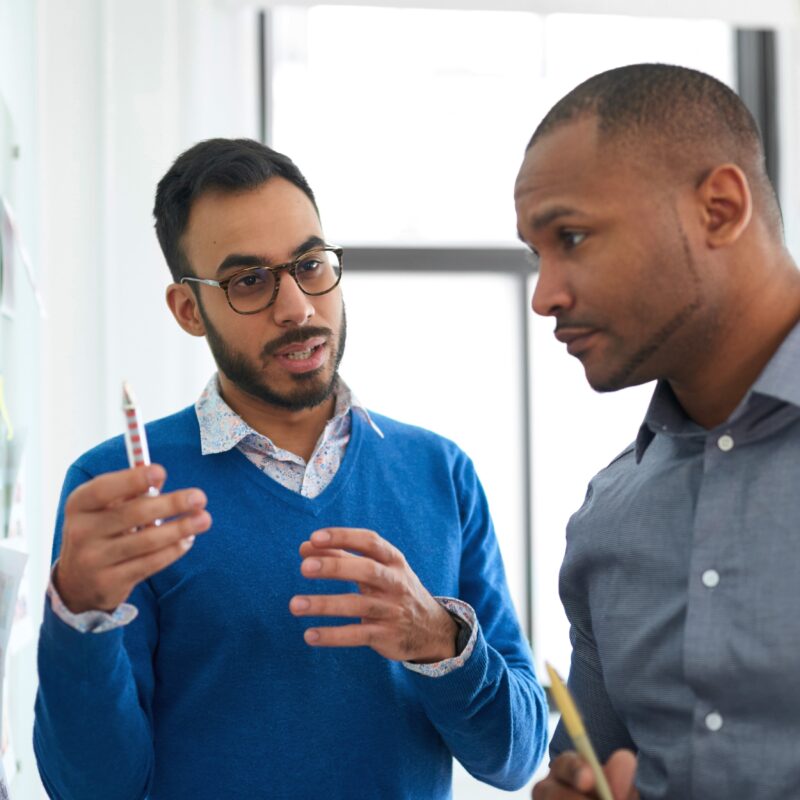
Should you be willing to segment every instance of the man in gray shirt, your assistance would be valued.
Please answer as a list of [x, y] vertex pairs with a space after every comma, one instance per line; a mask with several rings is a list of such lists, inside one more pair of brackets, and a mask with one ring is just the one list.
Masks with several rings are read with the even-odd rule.
[[[708, 75], [671, 65], [634, 65], [596, 75], [569, 93], [544, 117], [528, 147], [515, 189], [519, 234], [540, 262], [533, 311], [555, 318], [555, 336], [583, 364], [588, 382], [600, 392], [658, 380], [652, 400], [636, 440], [591, 481], [584, 504], [569, 523], [559, 590], [571, 624], [572, 660], [569, 683], [617, 799], [769, 800], [800, 796], [800, 401], [800, 274], [784, 245], [781, 216], [754, 121], [736, 94]], [[535, 800], [596, 797], [593, 776], [560, 724], [551, 745], [551, 772], [533, 791]]]

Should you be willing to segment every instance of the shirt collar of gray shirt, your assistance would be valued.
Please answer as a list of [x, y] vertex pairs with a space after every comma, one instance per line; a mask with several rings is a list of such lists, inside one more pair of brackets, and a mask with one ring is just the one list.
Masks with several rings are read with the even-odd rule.
[[[800, 321], [790, 332], [773, 355], [764, 369], [724, 425], [740, 417], [756, 398], [763, 397], [800, 407]], [[688, 417], [678, 401], [668, 381], [658, 381], [636, 440], [635, 447], [636, 460], [638, 464], [656, 434], [662, 433], [674, 436], [691, 436], [706, 432]]]

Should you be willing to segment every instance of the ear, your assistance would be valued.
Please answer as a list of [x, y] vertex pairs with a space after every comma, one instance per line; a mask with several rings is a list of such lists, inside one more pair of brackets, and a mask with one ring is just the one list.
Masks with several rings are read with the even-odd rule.
[[724, 164], [714, 168], [698, 186], [696, 193], [700, 205], [703, 225], [707, 245], [714, 249], [730, 246], [739, 240], [752, 218], [752, 197], [747, 177], [741, 169], [734, 164]]
[[205, 336], [205, 329], [202, 317], [199, 311], [197, 298], [191, 288], [185, 284], [172, 283], [166, 289], [166, 301], [169, 308], [179, 325], [188, 333], [194, 336]]

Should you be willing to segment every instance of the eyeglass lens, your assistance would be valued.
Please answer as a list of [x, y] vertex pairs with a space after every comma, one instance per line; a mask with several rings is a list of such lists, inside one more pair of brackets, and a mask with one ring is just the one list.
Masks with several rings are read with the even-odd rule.
[[[320, 249], [311, 251], [303, 255], [295, 264], [294, 276], [298, 284], [305, 293], [312, 295], [324, 294], [334, 288], [338, 281], [341, 273], [341, 265], [339, 257], [335, 252]], [[271, 301], [275, 287], [276, 275], [267, 268], [254, 268], [235, 276], [228, 285], [228, 297], [233, 307], [238, 311], [245, 313], [262, 309]]]

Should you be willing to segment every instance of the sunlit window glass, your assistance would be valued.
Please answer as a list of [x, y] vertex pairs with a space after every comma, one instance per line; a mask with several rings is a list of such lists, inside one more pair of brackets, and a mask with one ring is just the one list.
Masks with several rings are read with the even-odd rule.
[[526, 13], [337, 7], [317, 7], [309, 9], [278, 8], [274, 18], [273, 143], [293, 155], [315, 187], [324, 216], [323, 222], [343, 243], [458, 242], [514, 242], [516, 231], [511, 189], [526, 141], [537, 116], [541, 77], [542, 18]]

